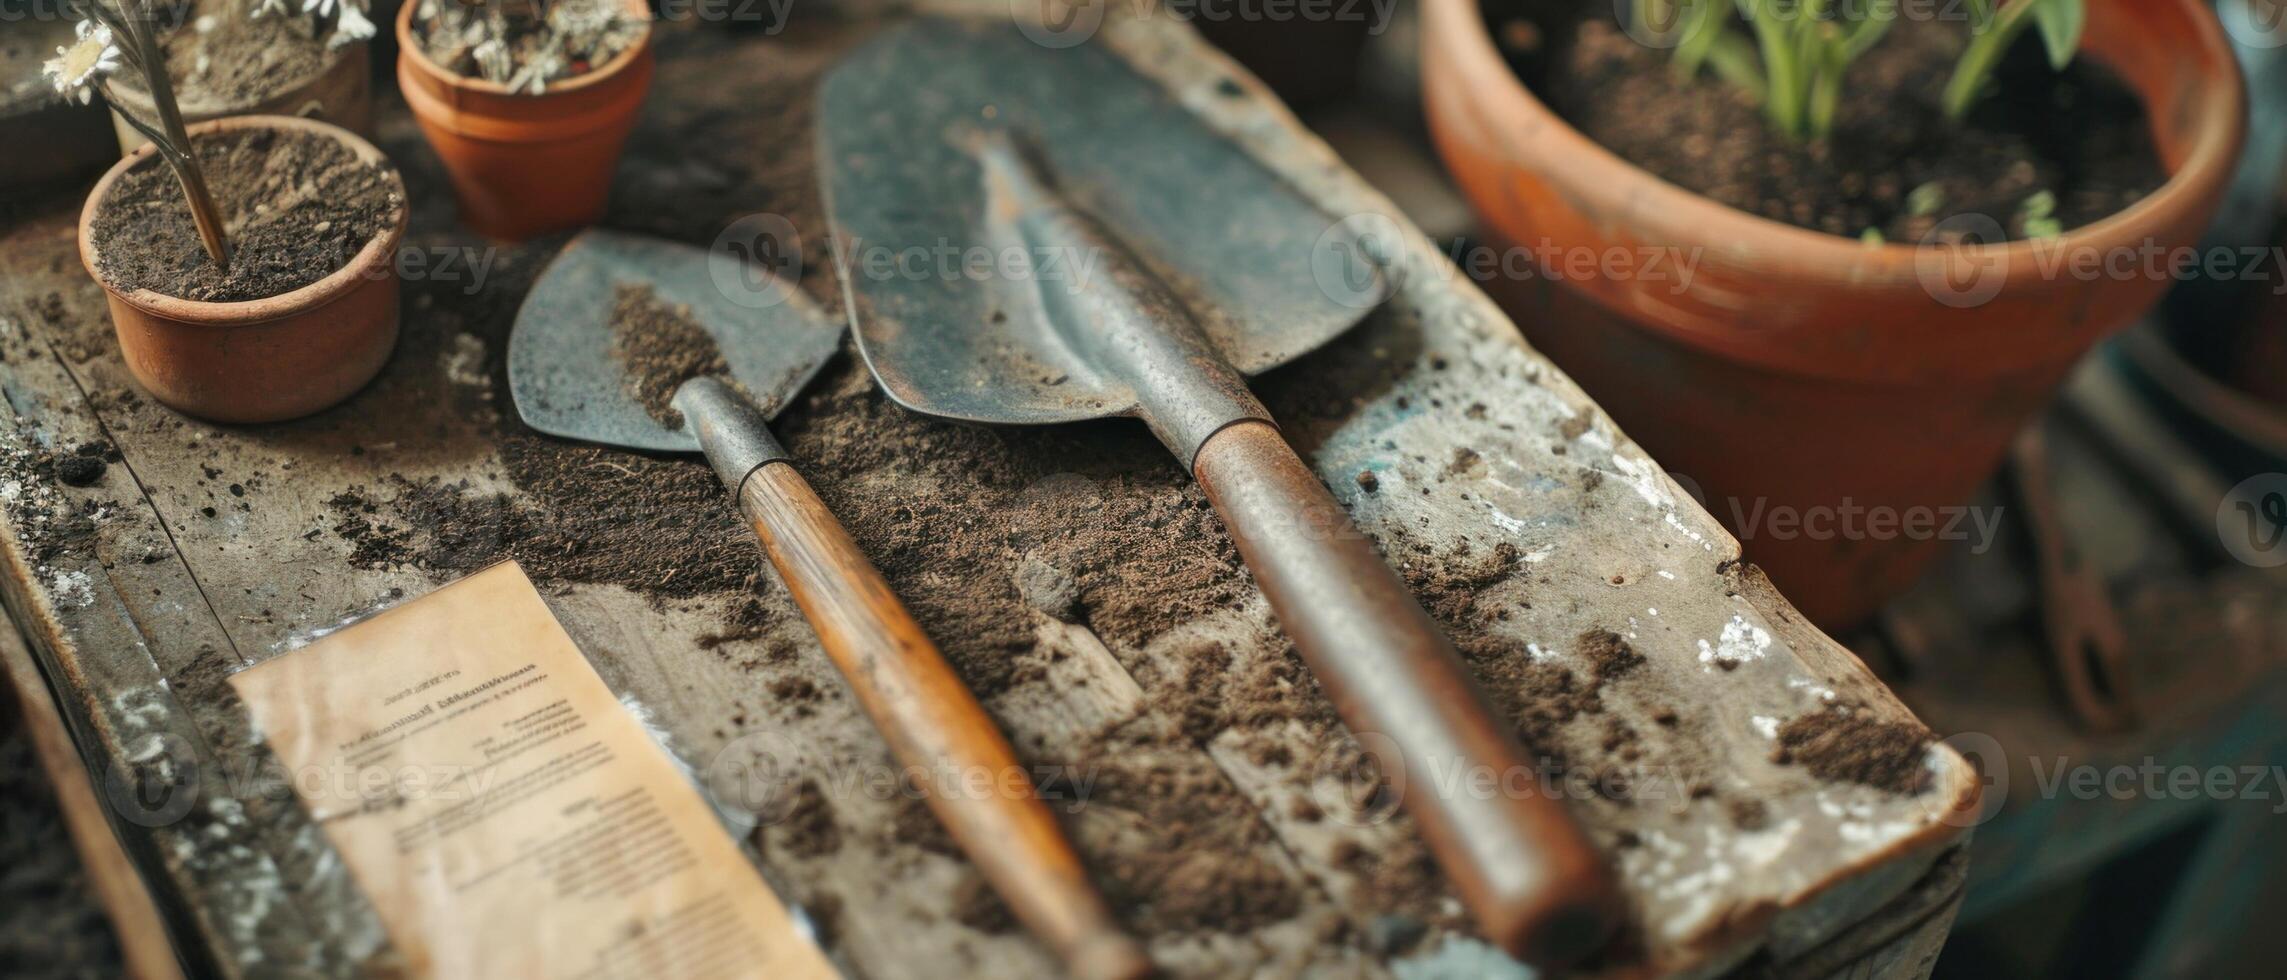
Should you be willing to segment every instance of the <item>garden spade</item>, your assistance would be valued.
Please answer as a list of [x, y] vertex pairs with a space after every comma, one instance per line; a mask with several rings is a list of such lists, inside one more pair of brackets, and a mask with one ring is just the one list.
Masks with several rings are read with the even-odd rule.
[[[924, 772], [952, 775], [928, 796], [931, 809], [1015, 913], [1083, 978], [1127, 978], [1148, 975], [1151, 966], [1138, 945], [1120, 930], [1037, 791], [1013, 785], [1026, 772], [1011, 747], [880, 575], [800, 475], [765, 424], [839, 347], [842, 327], [820, 313], [792, 284], [753, 276], [743, 261], [692, 246], [591, 229], [574, 238], [541, 276], [518, 312], [508, 349], [510, 387], [520, 414], [533, 428], [552, 435], [646, 451], [704, 453], [728, 488], [832, 660], [901, 763]], [[661, 301], [688, 308], [690, 320], [714, 338], [732, 377], [683, 380], [671, 399], [683, 424], [663, 424], [632, 394], [614, 344], [615, 293], [622, 285], [648, 285]]]
[[[835, 67], [819, 91], [818, 156], [840, 271], [863, 357], [890, 398], [915, 411], [975, 422], [1037, 425], [1125, 415], [1141, 419], [1200, 481], [1297, 650], [1411, 814], [1484, 933], [1512, 954], [1538, 964], [1563, 964], [1602, 944], [1616, 919], [1613, 881], [1561, 803], [1539, 792], [1530, 757], [1478, 690], [1450, 642], [1280, 434], [1244, 378], [1295, 359], [1348, 329], [1388, 293], [1365, 238], [1330, 218], [1099, 45], [1044, 47], [1006, 22], [919, 21], [886, 32]], [[1439, 782], [1459, 771], [1494, 777], [1496, 784]]]

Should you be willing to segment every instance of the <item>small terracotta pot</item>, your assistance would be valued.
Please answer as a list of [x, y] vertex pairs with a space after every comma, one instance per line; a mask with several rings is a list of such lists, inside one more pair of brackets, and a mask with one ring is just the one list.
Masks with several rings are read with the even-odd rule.
[[[370, 52], [368, 42], [358, 41], [327, 53], [320, 71], [261, 98], [243, 103], [224, 103], [219, 101], [181, 100], [180, 106], [187, 124], [241, 115], [284, 115], [310, 118], [341, 126], [370, 139], [372, 132]], [[147, 94], [113, 85], [105, 96], [136, 112], [141, 120], [156, 120]], [[147, 144], [148, 138], [128, 124], [114, 109], [112, 122], [122, 153], [128, 153]]]
[[[397, 17], [398, 77], [404, 97], [450, 174], [463, 221], [482, 235], [511, 242], [592, 224], [601, 217], [618, 159], [649, 86], [654, 67], [650, 34], [591, 72], [550, 85], [545, 95], [513, 94], [500, 84], [455, 73], [429, 59], [413, 31], [412, 19], [419, 2], [407, 0]], [[630, 11], [648, 20], [650, 13], [645, 0], [626, 0]]]
[[[1668, 470], [1698, 482], [1710, 508], [1802, 611], [1827, 628], [1852, 626], [1911, 583], [1942, 540], [1943, 525], [1997, 468], [2011, 439], [2092, 344], [2142, 315], [2169, 283], [2165, 276], [2050, 275], [2043, 254], [2191, 245], [2212, 218], [2243, 141], [2245, 98], [2231, 51], [2204, 0], [2139, 0], [2090, 4], [2083, 52], [2117, 72], [2148, 106], [2156, 143], [2172, 178], [2143, 201], [2054, 242], [1965, 247], [1872, 246], [1752, 216], [1660, 180], [1586, 137], [1537, 100], [1500, 56], [1476, 0], [1426, 0], [1425, 103], [1438, 150], [1477, 212], [1489, 247], [1553, 248], [1593, 256], [1677, 246], [1700, 258], [1688, 287], [1674, 274], [1533, 276], [1488, 284], [1535, 344], [1575, 379]], [[1934, 510], [1938, 529], [1869, 524], [1874, 508], [1905, 521]]]
[[[178, 411], [219, 422], [245, 423], [278, 421], [308, 415], [343, 401], [374, 377], [387, 361], [399, 332], [399, 283], [394, 259], [406, 227], [406, 208], [400, 207], [395, 223], [366, 243], [347, 265], [317, 282], [277, 296], [241, 302], [204, 302], [173, 298], [144, 288], [124, 293], [110, 286], [97, 271], [100, 251], [91, 229], [109, 194], [124, 174], [155, 155], [157, 147], [147, 144], [112, 167], [89, 194], [79, 222], [79, 246], [84, 267], [106, 290], [112, 320], [128, 369], [155, 398]], [[189, 127], [190, 135], [241, 129], [303, 130], [337, 140], [366, 161], [389, 162], [376, 147], [341, 127], [296, 116], [235, 116]], [[401, 200], [403, 185], [392, 169]]]

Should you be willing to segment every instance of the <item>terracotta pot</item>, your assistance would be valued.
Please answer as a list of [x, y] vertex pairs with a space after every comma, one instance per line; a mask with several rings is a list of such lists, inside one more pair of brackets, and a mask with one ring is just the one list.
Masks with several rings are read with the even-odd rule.
[[[308, 77], [288, 82], [273, 93], [251, 101], [231, 102], [196, 97], [198, 93], [178, 93], [178, 100], [187, 124], [232, 116], [255, 115], [284, 115], [311, 118], [341, 126], [369, 139], [373, 134], [369, 43], [360, 41], [327, 53], [320, 71]], [[113, 84], [107, 95], [148, 121], [156, 120], [147, 94]], [[113, 112], [112, 124], [122, 153], [130, 153], [148, 142], [146, 137]]]
[[1700, 256], [1695, 276], [1632, 274], [1505, 279], [1489, 285], [1535, 345], [1573, 376], [1669, 472], [1689, 477], [1707, 492], [1706, 503], [1801, 610], [1829, 629], [1852, 625], [1909, 585], [1942, 541], [1943, 509], [1936, 529], [1866, 523], [1872, 507], [1905, 521], [1927, 508], [1962, 508], [1999, 464], [2012, 437], [2092, 344], [2146, 312], [2168, 284], [2166, 277], [2045, 275], [2044, 255], [2190, 245], [2211, 219], [2243, 140], [2244, 94], [2230, 48], [2202, 0], [2119, 0], [2090, 4], [2084, 52], [2118, 72], [2150, 108], [2155, 139], [2172, 179], [2140, 203], [2053, 242], [1967, 247], [1872, 246], [1748, 215], [1658, 179], [1582, 135], [1540, 102], [1501, 58], [1476, 0], [1426, 0], [1425, 102], [1437, 147], [1478, 214], [1489, 247], [1564, 248], [1566, 256], [1674, 246]]
[[[94, 219], [123, 174], [154, 156], [157, 147], [147, 144], [112, 167], [89, 194], [78, 225], [82, 263], [108, 293], [109, 312], [130, 373], [159, 401], [181, 412], [221, 422], [270, 422], [308, 415], [343, 401], [374, 377], [388, 359], [399, 332], [399, 286], [394, 259], [406, 226], [405, 208], [389, 228], [366, 243], [347, 265], [315, 283], [277, 296], [241, 302], [202, 302], [169, 297], [144, 288], [124, 293], [108, 285], [97, 271], [100, 249], [93, 236]], [[339, 141], [365, 160], [388, 163], [376, 147], [339, 126], [296, 117], [236, 116], [191, 126], [190, 134], [261, 128], [314, 132]]]
[[[655, 68], [649, 32], [637, 43], [589, 73], [555, 83], [543, 95], [513, 94], [500, 84], [457, 74], [430, 60], [413, 34], [412, 17], [420, 3], [408, 0], [396, 19], [399, 85], [429, 142], [442, 158], [451, 177], [463, 221], [482, 235], [509, 242], [592, 224], [602, 215], [613, 173]], [[647, 20], [650, 15], [645, 0], [628, 0], [628, 10]]]

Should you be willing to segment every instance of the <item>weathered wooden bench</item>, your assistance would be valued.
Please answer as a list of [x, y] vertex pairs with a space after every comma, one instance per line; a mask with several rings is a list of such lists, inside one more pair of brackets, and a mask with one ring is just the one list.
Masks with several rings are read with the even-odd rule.
[[[500, 359], [512, 311], [558, 241], [494, 247], [458, 229], [438, 165], [395, 98], [383, 95], [379, 142], [404, 170], [414, 202], [402, 343], [380, 380], [342, 407], [286, 426], [218, 427], [180, 417], [141, 395], [119, 361], [102, 302], [73, 248], [78, 196], [57, 195], [0, 235], [0, 487], [8, 607], [30, 642], [182, 954], [195, 970], [231, 975], [388, 973], [392, 945], [339, 861], [282, 784], [224, 679], [341, 624], [503, 557], [523, 560], [594, 664], [720, 799], [771, 883], [804, 910], [836, 961], [864, 977], [1046, 976], [1052, 961], [1000, 912], [918, 803], [898, 792], [887, 755], [701, 464], [552, 443], [514, 422]], [[1603, 971], [1712, 973], [1746, 964], [1796, 976], [1926, 972], [1959, 899], [1965, 807], [1977, 781], [1852, 655], [1806, 623], [1738, 555], [1737, 545], [1418, 234], [1393, 261], [1402, 290], [1351, 337], [1264, 380], [1260, 390], [1314, 466], [1455, 635], [1625, 881], [1632, 926]], [[1029, 758], [1049, 772], [1089, 865], [1160, 962], [1179, 975], [1490, 976], [1507, 967], [1473, 939], [1403, 817], [1356, 774], [1355, 758], [1194, 487], [1132, 424], [1021, 432], [957, 428], [902, 414], [843, 356], [781, 422], [787, 444]], [[818, 74], [866, 25], [800, 22], [768, 37], [687, 24], [663, 28], [659, 74], [606, 223], [705, 244], [744, 214], [778, 214], [801, 234], [806, 289], [838, 309], [810, 166], [808, 99]], [[1174, 20], [1132, 20], [1117, 8], [1098, 38], [1336, 214], [1396, 212], [1238, 68]], [[1915, 785], [1868, 786], [1847, 758], [1780, 739], [1836, 720], [1869, 751], [1919, 753]], [[84, 452], [108, 463], [93, 486], [65, 485], [55, 460]]]

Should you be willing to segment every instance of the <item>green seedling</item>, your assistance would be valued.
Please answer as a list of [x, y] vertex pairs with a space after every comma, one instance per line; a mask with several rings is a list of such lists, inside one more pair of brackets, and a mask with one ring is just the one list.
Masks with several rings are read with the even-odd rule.
[[2064, 231], [2061, 222], [2056, 216], [2057, 202], [2053, 192], [2042, 190], [2028, 197], [2021, 206], [2023, 232], [2026, 237], [2036, 239], [2061, 237]]
[[[1640, 32], [1672, 47], [1672, 63], [1679, 74], [1692, 78], [1705, 69], [1756, 99], [1775, 130], [1798, 142], [1830, 135], [1849, 67], [1879, 42], [1899, 17], [1898, 0], [1633, 0], [1632, 14]], [[2011, 45], [2028, 29], [2037, 26], [2055, 69], [2068, 66], [2079, 46], [2086, 15], [2084, 0], [1967, 0], [1971, 37], [1944, 92], [1945, 111], [1960, 120], [1989, 87], [1991, 74]]]

